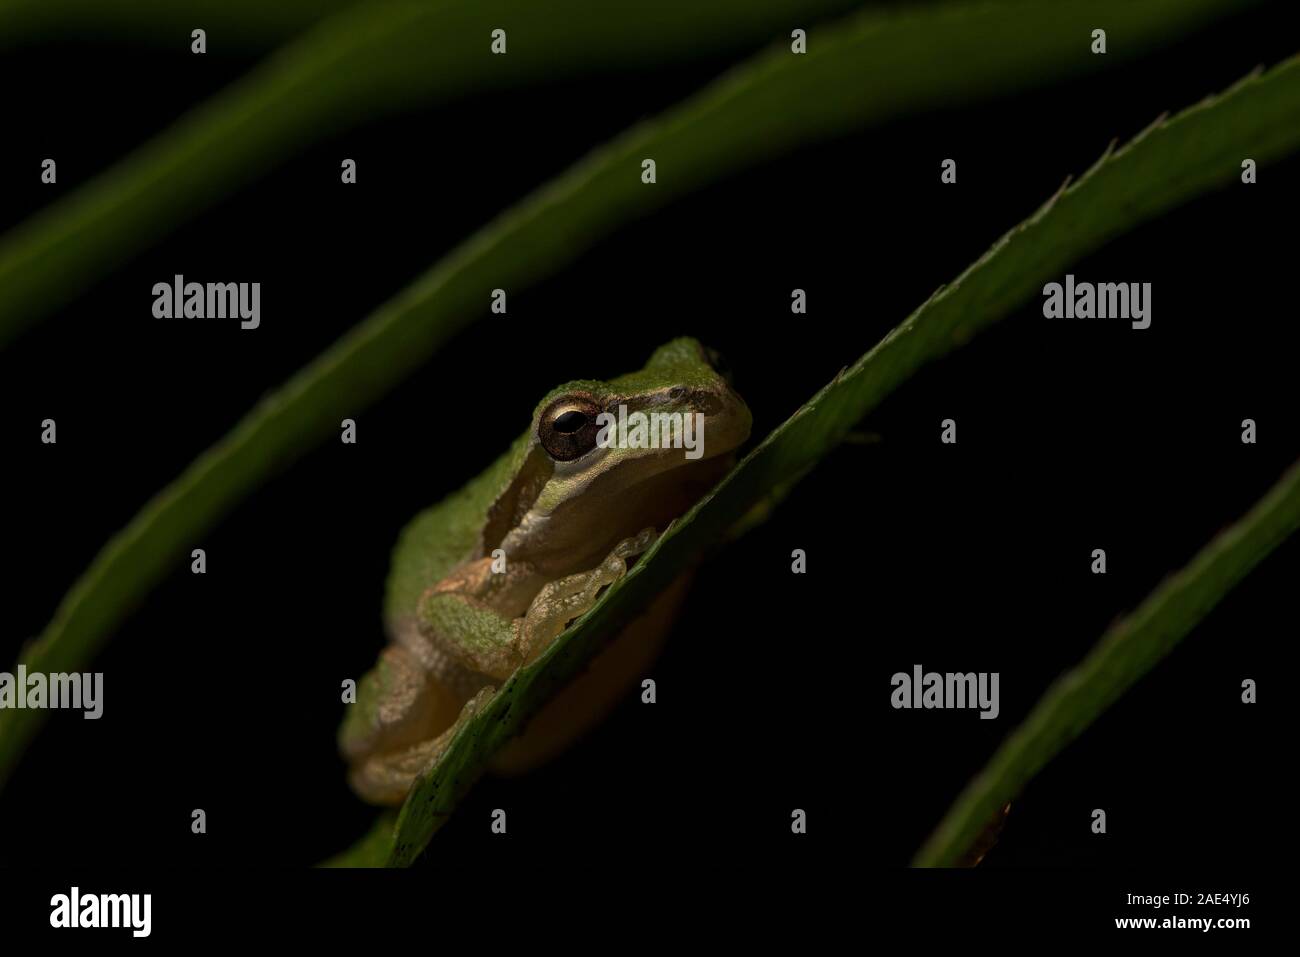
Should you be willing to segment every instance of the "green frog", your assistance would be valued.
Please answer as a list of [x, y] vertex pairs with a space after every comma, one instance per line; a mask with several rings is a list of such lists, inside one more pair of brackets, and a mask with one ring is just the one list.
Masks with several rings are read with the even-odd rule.
[[[750, 410], [718, 370], [715, 356], [694, 339], [680, 337], [657, 349], [642, 369], [608, 381], [579, 380], [555, 388], [537, 404], [530, 427], [482, 474], [414, 519], [401, 534], [388, 578], [384, 617], [388, 640], [376, 666], [363, 678], [338, 735], [354, 791], [372, 804], [400, 804], [416, 779], [435, 762], [458, 730], [517, 669], [535, 660], [573, 620], [581, 616], [675, 518], [688, 509], [726, 472], [751, 429]], [[666, 628], [681, 590], [677, 587], [594, 661], [591, 670], [533, 720], [527, 733], [510, 747], [515, 767], [537, 762], [527, 754], [552, 754], [560, 741], [578, 733], [610, 695], [593, 689], [592, 675], [609, 687], [640, 669]]]

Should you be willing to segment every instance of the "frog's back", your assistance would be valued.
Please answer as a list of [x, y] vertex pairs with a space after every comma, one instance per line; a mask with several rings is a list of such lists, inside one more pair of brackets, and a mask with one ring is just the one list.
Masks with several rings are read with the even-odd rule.
[[510, 482], [526, 444], [526, 435], [518, 440], [486, 470], [458, 490], [419, 514], [403, 528], [393, 554], [386, 589], [384, 618], [390, 629], [396, 620], [412, 616], [424, 591], [474, 555], [490, 508]]

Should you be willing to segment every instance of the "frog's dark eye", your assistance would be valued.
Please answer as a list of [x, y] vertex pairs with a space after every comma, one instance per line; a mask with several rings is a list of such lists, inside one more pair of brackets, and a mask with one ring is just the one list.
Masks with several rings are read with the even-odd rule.
[[579, 431], [587, 423], [587, 416], [582, 410], [570, 409], [559, 414], [552, 422], [552, 428], [556, 433], [571, 434]]
[[589, 397], [584, 395], [569, 395], [557, 399], [543, 410], [538, 423], [539, 440], [548, 454], [557, 461], [573, 461], [595, 448], [599, 429], [597, 417], [602, 409]]

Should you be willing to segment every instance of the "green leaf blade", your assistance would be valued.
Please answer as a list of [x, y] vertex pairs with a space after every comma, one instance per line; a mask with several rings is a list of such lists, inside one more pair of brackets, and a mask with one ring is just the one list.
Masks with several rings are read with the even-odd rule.
[[1083, 661], [1056, 681], [955, 802], [913, 861], [917, 867], [954, 866], [978, 837], [988, 820], [1058, 753], [1102, 715], [1106, 709], [1165, 657], [1248, 572], [1300, 527], [1300, 466], [1297, 462], [1242, 519], [1203, 548], [1186, 567], [1160, 585], [1134, 613], [1107, 631]]

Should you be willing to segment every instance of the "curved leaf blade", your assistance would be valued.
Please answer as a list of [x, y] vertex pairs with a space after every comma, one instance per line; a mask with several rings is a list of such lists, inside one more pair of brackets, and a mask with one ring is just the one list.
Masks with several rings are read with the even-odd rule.
[[[667, 530], [628, 575], [607, 590], [591, 611], [571, 626], [535, 664], [518, 672], [464, 728], [438, 763], [417, 782], [401, 811], [384, 863], [400, 867], [413, 862], [485, 766], [493, 751], [521, 729], [532, 714], [706, 547], [725, 538], [726, 532], [771, 490], [798, 477], [849, 433], [856, 423], [924, 364], [944, 355], [1039, 293], [1042, 286], [1070, 263], [1116, 235], [1238, 175], [1241, 155], [1275, 157], [1300, 148], [1300, 60], [1297, 56], [1264, 75], [1256, 74], [1170, 119], [1162, 119], [1120, 150], [1108, 152], [1074, 185], [1058, 193], [1033, 216], [1009, 232], [952, 284], [942, 289], [773, 432], [706, 497]], [[987, 788], [969, 800], [942, 846], [942, 859], [956, 859], [1006, 797], [1002, 788]], [[1263, 554], [1259, 543], [1295, 526], [1297, 478], [1293, 475], [1279, 504], [1276, 494], [1266, 500], [1273, 523], [1252, 535], [1249, 549], [1234, 555], [1237, 579]], [[370, 852], [384, 851], [383, 843], [373, 842]], [[1184, 592], [1181, 600], [1196, 601], [1195, 593]]]

